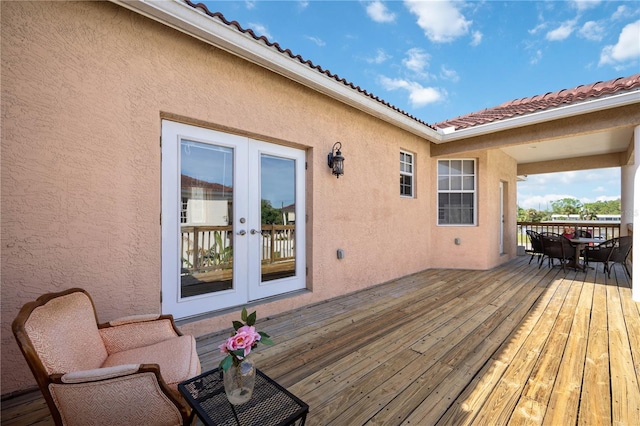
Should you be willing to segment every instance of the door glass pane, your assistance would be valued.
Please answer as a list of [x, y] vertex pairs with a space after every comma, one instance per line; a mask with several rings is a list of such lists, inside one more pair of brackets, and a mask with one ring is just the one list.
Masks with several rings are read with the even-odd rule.
[[260, 194], [261, 202], [261, 277], [262, 282], [294, 276], [296, 268], [295, 243], [295, 225], [296, 221], [295, 208], [296, 204], [295, 195], [295, 160], [262, 154], [260, 158], [261, 180]]
[[181, 190], [180, 211], [181, 279], [180, 294], [182, 298], [232, 289], [233, 285], [233, 231], [232, 227], [233, 197], [233, 176], [234, 150], [230, 148], [186, 140], [182, 140], [180, 148]]

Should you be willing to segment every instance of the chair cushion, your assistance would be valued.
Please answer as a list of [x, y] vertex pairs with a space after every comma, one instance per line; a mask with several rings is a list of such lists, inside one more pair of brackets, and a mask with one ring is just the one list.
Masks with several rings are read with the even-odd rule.
[[107, 358], [107, 352], [97, 328], [94, 307], [85, 293], [75, 292], [49, 301], [44, 305], [35, 308], [26, 322], [24, 328], [48, 374], [58, 373], [63, 374], [73, 371], [99, 368]]
[[134, 322], [129, 322], [116, 326], [109, 327], [98, 329], [101, 335], [108, 354], [111, 354], [141, 347], [145, 347], [168, 339], [172, 339], [178, 336], [173, 327], [172, 321], [168, 319], [161, 320]]
[[127, 350], [109, 355], [102, 367], [108, 367], [126, 364], [141, 364], [145, 363], [156, 364], [160, 365], [160, 373], [165, 382], [173, 389], [177, 389], [177, 384], [200, 373], [200, 364], [196, 350], [196, 345], [195, 338], [190, 335], [185, 335], [170, 339], [144, 347]]

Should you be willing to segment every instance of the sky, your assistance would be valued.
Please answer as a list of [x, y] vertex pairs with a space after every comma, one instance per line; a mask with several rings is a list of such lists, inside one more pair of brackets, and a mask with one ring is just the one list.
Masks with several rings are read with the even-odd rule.
[[[640, 73], [640, 5], [638, 1], [401, 1], [274, 1], [270, 0], [236, 1], [204, 1], [211, 12], [221, 12], [226, 19], [254, 32], [333, 73], [402, 110], [430, 124], [498, 105], [513, 100]], [[524, 208], [545, 208], [550, 201], [567, 197], [578, 198], [582, 203], [620, 198], [620, 169], [604, 169], [599, 171], [571, 172], [554, 176], [530, 175], [528, 181], [518, 184], [518, 205]], [[563, 183], [561, 192], [557, 182]]]

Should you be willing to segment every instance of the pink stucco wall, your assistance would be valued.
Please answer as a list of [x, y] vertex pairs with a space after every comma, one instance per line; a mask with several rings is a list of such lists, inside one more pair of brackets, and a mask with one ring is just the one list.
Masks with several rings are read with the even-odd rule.
[[[200, 125], [306, 149], [308, 161], [307, 188], [309, 292], [258, 306], [259, 317], [272, 315], [432, 267], [488, 268], [504, 260], [496, 254], [479, 255], [470, 242], [494, 234], [497, 228], [487, 222], [496, 205], [497, 180], [509, 180], [510, 202], [515, 207], [515, 163], [498, 152], [476, 154], [480, 165], [481, 191], [481, 227], [448, 230], [435, 226], [434, 164], [428, 142], [215, 48], [108, 2], [2, 2], [2, 168], [1, 172], [2, 260], [2, 394], [36, 386], [9, 329], [21, 305], [43, 293], [79, 286], [93, 295], [101, 322], [127, 315], [160, 311], [161, 266], [160, 201], [160, 118], [178, 118]], [[416, 153], [416, 199], [399, 197], [399, 150]], [[198, 335], [230, 327], [234, 313], [182, 325], [182, 331]], [[338, 179], [330, 175], [325, 158], [335, 140], [342, 141], [346, 175]], [[454, 234], [465, 241], [459, 247], [439, 246], [439, 240], [451, 241]], [[338, 248], [345, 250], [345, 260], [336, 260]]]
[[[478, 193], [477, 198], [477, 226], [435, 226], [431, 234], [430, 264], [434, 268], [483, 269], [494, 267], [516, 255], [517, 190], [515, 181], [517, 165], [513, 159], [499, 150], [466, 152], [464, 156], [446, 157], [442, 158], [475, 158], [477, 162]], [[503, 182], [504, 188], [503, 200], [504, 218], [503, 252], [500, 251], [500, 182]], [[432, 168], [436, 171], [438, 157], [432, 160]], [[457, 238], [461, 244], [454, 243]]]

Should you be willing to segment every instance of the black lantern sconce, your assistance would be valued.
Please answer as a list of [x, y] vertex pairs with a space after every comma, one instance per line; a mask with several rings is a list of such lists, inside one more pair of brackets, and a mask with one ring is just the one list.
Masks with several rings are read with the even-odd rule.
[[332, 170], [332, 174], [339, 178], [339, 176], [344, 174], [344, 158], [341, 153], [340, 149], [341, 149], [341, 142], [337, 142], [333, 145], [331, 153], [328, 154], [328, 165]]

